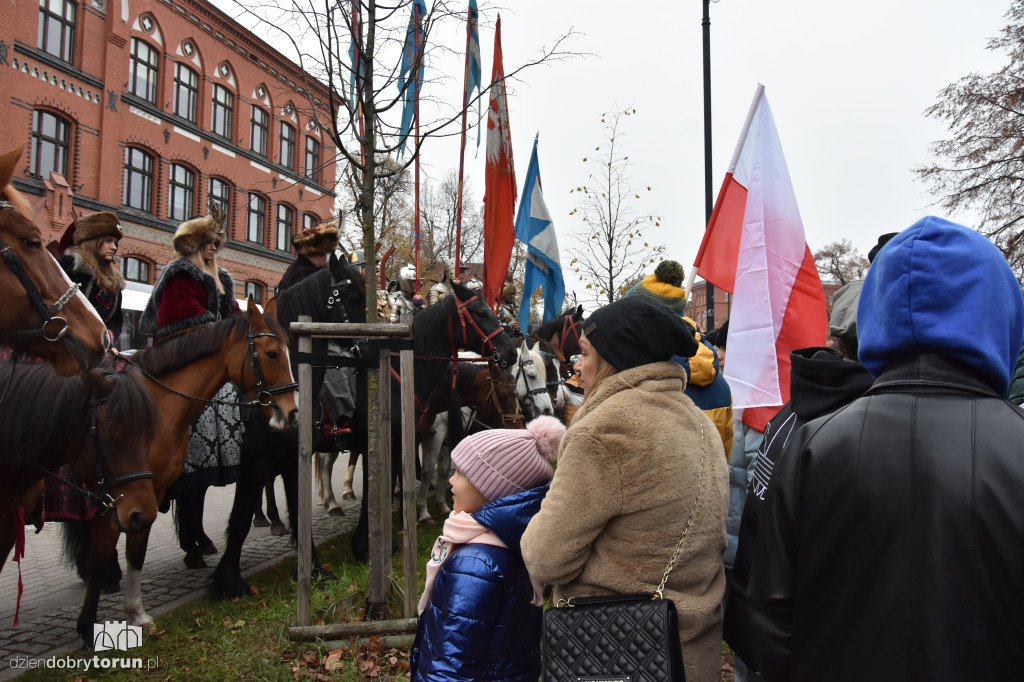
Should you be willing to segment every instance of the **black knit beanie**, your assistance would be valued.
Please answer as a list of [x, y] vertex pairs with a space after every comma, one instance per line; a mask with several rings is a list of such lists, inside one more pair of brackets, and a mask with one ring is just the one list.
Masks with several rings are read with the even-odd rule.
[[618, 300], [595, 311], [583, 324], [583, 332], [596, 351], [616, 369], [620, 371], [655, 362], [670, 360], [676, 355], [691, 357], [695, 355], [699, 346], [692, 332], [678, 314], [662, 303], [645, 296], [629, 296]]

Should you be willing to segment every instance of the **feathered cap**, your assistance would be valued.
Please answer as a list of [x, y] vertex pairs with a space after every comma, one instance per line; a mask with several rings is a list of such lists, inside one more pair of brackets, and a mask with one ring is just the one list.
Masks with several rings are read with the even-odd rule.
[[339, 232], [338, 221], [335, 219], [323, 222], [311, 228], [304, 230], [292, 238], [292, 244], [297, 254], [303, 256], [308, 256], [328, 254], [336, 249], [339, 241]]
[[120, 239], [124, 236], [124, 231], [116, 214], [108, 211], [103, 211], [79, 218], [73, 224], [73, 242], [76, 246], [88, 240], [109, 237]]
[[226, 243], [227, 236], [225, 226], [225, 215], [219, 204], [211, 202], [209, 212], [206, 216], [189, 220], [179, 225], [173, 237], [173, 246], [178, 256], [186, 257], [197, 252], [207, 243], [214, 242], [218, 250]]
[[681, 315], [685, 314], [686, 302], [686, 291], [682, 286], [682, 282], [685, 275], [683, 267], [677, 262], [673, 260], [663, 260], [656, 268], [654, 274], [648, 276], [641, 282], [628, 291], [626, 296], [637, 294], [649, 296], [659, 301]]

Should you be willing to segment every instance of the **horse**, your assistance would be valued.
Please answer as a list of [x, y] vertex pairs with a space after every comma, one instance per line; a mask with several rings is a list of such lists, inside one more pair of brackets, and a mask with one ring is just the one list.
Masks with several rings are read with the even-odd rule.
[[541, 415], [551, 416], [555, 413], [548, 381], [548, 376], [546, 360], [539, 350], [532, 347], [529, 340], [523, 339], [522, 343], [519, 348], [518, 359], [512, 374], [519, 402], [521, 406], [526, 420], [530, 421]]
[[[249, 585], [241, 575], [240, 562], [241, 550], [260, 500], [260, 493], [276, 475], [282, 475], [291, 525], [293, 540], [297, 540], [297, 526], [298, 484], [309, 485], [298, 480], [298, 431], [274, 434], [267, 427], [266, 419], [255, 413], [247, 420], [243, 441], [240, 472], [227, 530], [227, 544], [214, 574], [213, 594], [220, 599], [229, 599], [250, 594]], [[277, 297], [276, 318], [283, 324], [289, 324], [307, 313], [317, 322], [365, 321], [365, 285], [361, 274], [346, 261], [332, 254], [328, 266], [285, 290]], [[365, 451], [366, 423], [365, 403], [357, 403], [349, 449]], [[318, 396], [324, 380], [325, 370], [317, 369], [313, 374], [313, 395]], [[332, 576], [320, 566], [314, 543], [312, 561], [317, 577], [328, 578]], [[313, 353], [324, 354], [328, 349], [327, 339], [313, 339]], [[365, 398], [365, 373], [361, 373], [362, 393]]]
[[51, 362], [56, 373], [62, 376], [69, 376], [99, 366], [110, 343], [104, 323], [84, 296], [65, 274], [53, 256], [44, 248], [40, 231], [32, 222], [33, 212], [27, 199], [10, 184], [23, 150], [23, 145], [0, 156], [0, 260], [0, 288], [4, 301], [0, 309], [0, 344]]
[[[270, 418], [270, 427], [282, 430], [292, 428], [297, 424], [297, 386], [292, 377], [286, 332], [277, 322], [261, 313], [250, 296], [246, 312], [217, 322], [199, 326], [136, 354], [132, 359], [145, 379], [145, 383], [157, 406], [156, 432], [149, 449], [149, 463], [154, 475], [153, 486], [157, 502], [162, 502], [166, 490], [180, 475], [188, 450], [188, 427], [228, 380], [239, 385], [244, 395], [256, 397], [243, 405], [252, 408], [257, 407]], [[76, 627], [86, 645], [91, 647], [101, 585], [100, 576], [113, 568], [102, 564], [112, 558], [120, 530], [105, 524], [91, 523], [88, 528], [78, 524], [64, 524], [65, 543], [70, 553], [76, 554], [86, 542], [90, 543], [90, 567], [87, 591]], [[141, 594], [141, 577], [149, 536], [149, 528], [127, 537], [125, 554], [127, 566], [124, 594], [124, 611], [129, 624], [153, 629], [153, 619], [144, 611]]]
[[420, 437], [421, 467], [417, 499], [418, 521], [426, 521], [431, 518], [427, 505], [429, 489], [436, 472], [435, 501], [442, 517], [450, 512], [447, 501], [451, 449], [457, 444], [456, 438], [492, 428], [522, 429], [525, 425], [513, 379], [493, 361], [489, 360], [484, 366], [479, 363], [462, 363], [457, 375], [455, 389], [463, 406], [460, 415], [460, 428], [448, 432], [450, 412], [440, 412]]
[[581, 304], [574, 310], [565, 311], [550, 321], [541, 325], [533, 333], [534, 337], [548, 342], [558, 349], [558, 352], [563, 359], [563, 367], [564, 373], [568, 374], [572, 372], [572, 358], [580, 353], [580, 336], [582, 332], [582, 324], [583, 308]]
[[148, 469], [148, 450], [154, 434], [156, 407], [136, 369], [118, 374], [93, 371], [70, 377], [60, 377], [49, 364], [24, 362], [0, 373], [0, 387], [5, 425], [0, 432], [0, 570], [23, 528], [24, 520], [19, 521], [18, 508], [30, 514], [41, 500], [45, 476], [60, 477], [55, 471], [68, 463], [79, 480], [87, 484], [87, 488], [76, 488], [76, 492], [91, 498], [103, 509], [104, 522], [122, 532], [136, 533], [148, 528], [158, 514], [151, 473]]
[[[442, 383], [448, 364], [457, 357], [458, 350], [478, 351], [482, 355], [494, 355], [499, 365], [510, 368], [517, 359], [516, 346], [479, 294], [457, 283], [452, 283], [452, 294], [433, 305], [416, 311], [413, 316], [414, 375], [414, 391], [419, 409], [418, 424], [430, 424], [441, 408], [427, 405], [431, 392]], [[361, 504], [360, 515], [352, 541], [353, 555], [364, 564], [369, 560], [368, 522], [368, 496], [364, 493]], [[400, 479], [402, 470], [402, 419], [391, 419], [392, 480], [383, 482], [393, 490]], [[392, 415], [402, 414], [400, 390], [392, 390]], [[369, 467], [363, 466], [363, 490], [368, 491]], [[393, 373], [398, 371], [398, 357], [392, 359]]]

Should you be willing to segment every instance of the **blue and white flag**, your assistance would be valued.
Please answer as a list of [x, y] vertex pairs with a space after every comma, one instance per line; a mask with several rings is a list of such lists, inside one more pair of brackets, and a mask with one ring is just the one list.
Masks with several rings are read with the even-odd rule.
[[559, 314], [565, 298], [565, 290], [555, 229], [543, 197], [538, 158], [538, 136], [535, 141], [515, 223], [516, 238], [527, 246], [528, 251], [522, 295], [519, 312], [519, 324], [524, 333], [528, 331], [531, 296], [538, 285], [542, 287], [544, 294], [544, 310], [543, 321], [547, 322]]
[[418, 36], [422, 35], [421, 26], [427, 11], [424, 0], [413, 0], [405, 44], [403, 49], [401, 65], [397, 83], [400, 94], [404, 100], [400, 133], [400, 142], [398, 148], [398, 155], [401, 159], [404, 154], [405, 146], [413, 121], [415, 108], [423, 78], [424, 70], [423, 60], [420, 58], [419, 70], [406, 88], [406, 82], [417, 59], [417, 48]]
[[[477, 0], [469, 0], [468, 20], [469, 24], [469, 36], [468, 67], [466, 81], [466, 102], [473, 96], [474, 89], [481, 94], [481, 54], [479, 40]], [[480, 136], [481, 104], [478, 98], [477, 149], [480, 144]]]

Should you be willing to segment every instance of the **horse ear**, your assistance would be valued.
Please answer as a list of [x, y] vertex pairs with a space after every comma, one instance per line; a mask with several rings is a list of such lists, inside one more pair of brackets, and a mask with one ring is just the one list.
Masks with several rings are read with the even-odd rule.
[[549, 344], [556, 348], [560, 348], [561, 346], [560, 332], [556, 332], [548, 341]]
[[269, 302], [264, 306], [264, 310], [263, 312], [264, 316], [268, 316], [277, 317], [278, 297], [276, 296], [271, 298]]
[[0, 187], [5, 187], [9, 185], [19, 160], [23, 152], [24, 144], [22, 144], [17, 147], [7, 152], [0, 156]]
[[253, 295], [251, 293], [247, 296], [246, 309], [246, 316], [251, 328], [255, 328], [260, 324], [266, 324], [260, 311], [255, 302]]
[[584, 310], [582, 305], [578, 305], [577, 309], [575, 313], [575, 316], [582, 318], [582, 317]]

